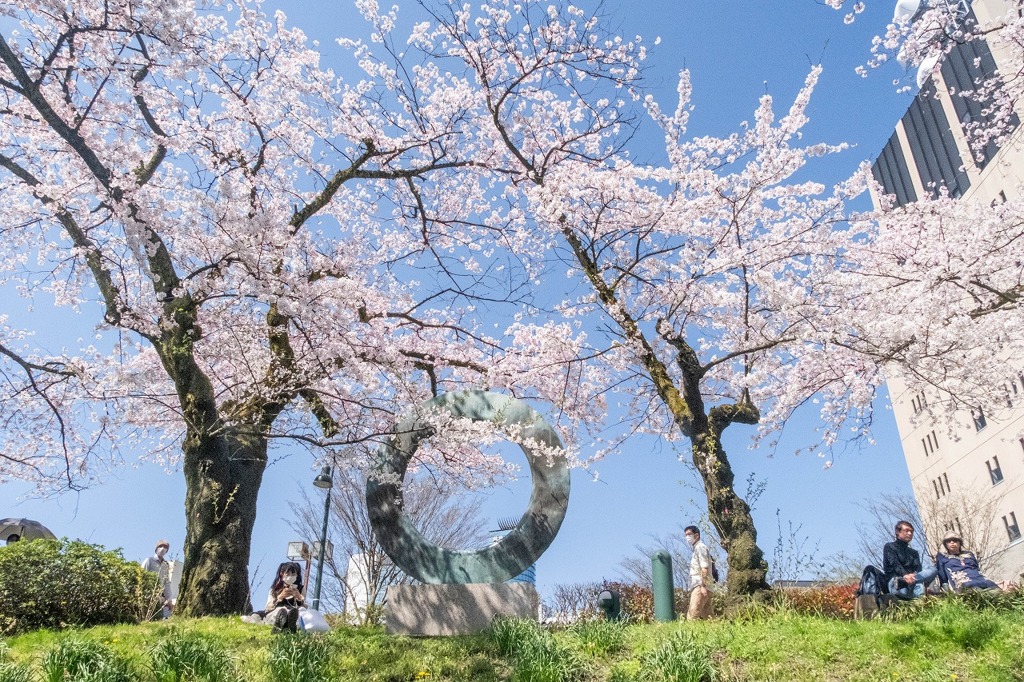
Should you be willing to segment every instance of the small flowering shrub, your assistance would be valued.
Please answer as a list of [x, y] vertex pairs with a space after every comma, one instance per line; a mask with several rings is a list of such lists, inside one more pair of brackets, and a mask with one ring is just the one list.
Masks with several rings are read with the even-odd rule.
[[853, 619], [855, 597], [858, 587], [856, 583], [847, 585], [831, 585], [801, 589], [788, 589], [783, 592], [785, 603], [796, 612], [807, 615], [812, 615], [844, 619]]
[[[647, 623], [654, 621], [654, 595], [650, 586], [632, 583], [604, 582], [601, 589], [616, 590], [620, 596], [622, 617], [630, 622]], [[674, 606], [677, 617], [681, 615], [685, 617], [687, 611], [689, 595], [686, 591], [680, 588], [674, 590]]]
[[158, 590], [156, 575], [145, 571], [137, 564], [125, 560], [118, 551], [107, 551], [96, 545], [64, 539], [24, 541], [0, 547], [0, 635], [10, 635], [42, 628], [57, 629], [139, 621], [148, 616], [153, 607]]

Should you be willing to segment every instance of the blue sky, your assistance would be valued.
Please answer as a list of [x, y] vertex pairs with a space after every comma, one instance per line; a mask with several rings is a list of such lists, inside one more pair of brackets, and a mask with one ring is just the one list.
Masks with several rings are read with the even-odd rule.
[[[772, 93], [778, 109], [786, 109], [813, 63], [821, 62], [825, 69], [809, 111], [808, 142], [851, 142], [855, 149], [817, 165], [820, 180], [830, 181], [847, 177], [861, 160], [874, 158], [909, 103], [909, 95], [897, 95], [893, 79], [908, 77], [894, 64], [863, 79], [853, 69], [868, 60], [871, 36], [883, 31], [893, 8], [887, 3], [872, 3], [853, 25], [844, 25], [841, 15], [812, 0], [653, 0], [642, 1], [606, 0], [610, 26], [627, 36], [642, 35], [650, 48], [648, 77], [664, 106], [673, 106], [679, 69], [691, 69], [694, 91], [690, 135], [727, 134], [750, 118], [761, 94]], [[792, 454], [817, 440], [816, 422], [811, 411], [793, 420], [773, 453], [748, 449], [752, 430], [736, 425], [726, 439], [740, 491], [749, 474], [768, 483], [754, 510], [762, 547], [770, 557], [777, 538], [776, 517], [800, 527], [799, 534], [819, 543], [818, 558], [856, 547], [856, 524], [867, 520], [859, 504], [876, 494], [910, 489], [893, 418], [883, 402], [875, 419], [877, 443], [838, 452], [833, 468], [824, 471], [820, 458]], [[696, 518], [704, 507], [699, 486], [672, 448], [649, 438], [632, 441], [618, 454], [598, 465], [600, 480], [594, 483], [585, 472], [574, 472], [569, 514], [556, 541], [538, 564], [538, 587], [547, 593], [554, 584], [617, 578], [619, 561], [653, 536], [668, 533]], [[27, 497], [28, 488], [12, 482], [0, 487], [0, 516], [38, 518], [58, 534], [122, 549], [127, 558], [141, 559], [150, 553], [157, 538], [169, 538], [172, 558], [178, 556], [184, 534], [184, 482], [180, 473], [141, 463], [114, 471], [102, 486], [43, 500]], [[276, 460], [266, 472], [254, 535], [250, 572], [259, 572], [254, 601], [261, 602], [273, 570], [294, 534], [286, 527], [287, 503], [302, 485], [311, 490], [316, 465], [302, 452]], [[358, 28], [358, 17], [346, 2], [337, 10], [309, 0], [267, 0], [269, 11], [279, 7], [322, 46], [325, 64], [338, 69], [342, 53], [333, 40]], [[485, 512], [491, 520], [520, 514], [527, 504], [529, 482], [521, 482], [486, 493]], [[658, 138], [640, 135], [634, 156], [658, 159]]]

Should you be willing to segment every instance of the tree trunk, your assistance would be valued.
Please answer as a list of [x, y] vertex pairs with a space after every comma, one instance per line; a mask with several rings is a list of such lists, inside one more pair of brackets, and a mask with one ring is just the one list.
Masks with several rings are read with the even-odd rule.
[[267, 443], [256, 428], [241, 429], [227, 426], [220, 434], [186, 439], [184, 471], [186, 479], [186, 535], [184, 543], [184, 566], [176, 612], [187, 617], [247, 613], [252, 611], [248, 571], [252, 533], [256, 517], [257, 498], [267, 460]]
[[710, 427], [693, 434], [692, 449], [693, 460], [703, 480], [708, 502], [709, 519], [719, 533], [721, 544], [727, 555], [729, 570], [725, 581], [730, 594], [751, 594], [769, 587], [766, 581], [767, 565], [762, 551], [757, 544], [757, 534], [749, 505], [734, 491], [734, 475], [721, 443], [720, 434]]

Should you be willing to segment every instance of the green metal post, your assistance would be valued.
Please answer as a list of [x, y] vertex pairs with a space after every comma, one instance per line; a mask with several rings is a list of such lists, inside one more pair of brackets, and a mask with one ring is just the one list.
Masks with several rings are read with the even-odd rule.
[[665, 550], [660, 550], [652, 556], [652, 574], [654, 605], [654, 619], [661, 622], [668, 622], [675, 619], [674, 606], [674, 591], [671, 556]]

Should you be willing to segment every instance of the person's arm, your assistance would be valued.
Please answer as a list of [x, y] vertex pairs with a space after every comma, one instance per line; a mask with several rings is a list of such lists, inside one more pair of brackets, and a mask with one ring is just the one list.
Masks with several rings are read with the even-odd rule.
[[948, 569], [947, 565], [948, 563], [948, 557], [940, 552], [936, 554], [935, 561], [936, 568], [938, 573], [938, 577], [940, 582], [940, 586], [944, 586], [949, 582]]
[[710, 552], [706, 545], [704, 545], [698, 555], [698, 560], [701, 571], [702, 579], [700, 587], [706, 589], [709, 582], [710, 572]]
[[923, 571], [923, 563], [920, 554], [915, 551], [913, 554], [914, 558], [913, 563], [908, 573], [917, 573]]
[[276, 608], [277, 604], [277, 599], [272, 589], [268, 592], [268, 598], [265, 606], [265, 610], [270, 611]]
[[908, 570], [902, 563], [894, 543], [887, 543], [883, 548], [883, 571], [887, 580], [894, 576], [897, 576], [907, 580], [908, 576], [912, 576], [913, 572]]

